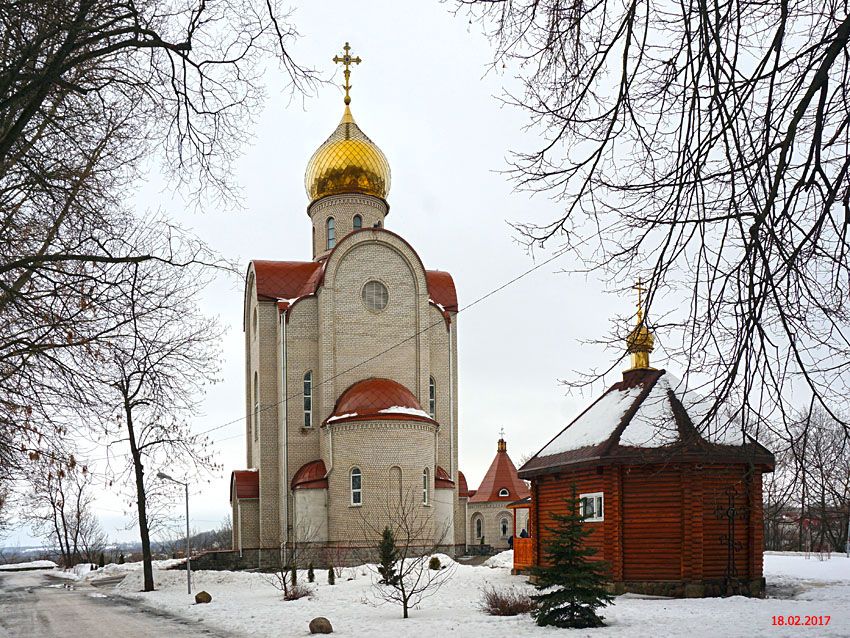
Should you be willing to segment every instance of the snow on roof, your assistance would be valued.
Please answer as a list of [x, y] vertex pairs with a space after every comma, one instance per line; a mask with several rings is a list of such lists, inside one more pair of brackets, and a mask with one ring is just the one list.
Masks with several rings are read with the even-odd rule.
[[601, 443], [607, 440], [615, 429], [620, 423], [625, 413], [644, 388], [636, 386], [623, 390], [612, 390], [604, 395], [539, 452], [537, 456], [542, 457], [558, 454]]
[[655, 383], [646, 397], [640, 404], [636, 412], [622, 433], [618, 442], [622, 445], [640, 447], [660, 447], [673, 444], [679, 439], [679, 429], [670, 404], [669, 392], [673, 389], [671, 385], [677, 381], [664, 374]]
[[379, 410], [379, 413], [392, 414], [404, 414], [424, 417], [430, 419], [430, 415], [423, 410], [415, 408], [400, 406], [391, 406], [391, 407]]

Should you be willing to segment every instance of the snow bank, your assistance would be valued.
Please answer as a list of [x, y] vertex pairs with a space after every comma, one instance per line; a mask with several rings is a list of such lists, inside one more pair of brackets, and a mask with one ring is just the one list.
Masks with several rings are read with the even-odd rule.
[[483, 564], [484, 566], [492, 568], [504, 568], [513, 569], [513, 562], [514, 554], [513, 550], [506, 550], [487, 559]]
[[0, 571], [11, 571], [35, 569], [49, 569], [56, 568], [57, 564], [50, 560], [38, 560], [26, 562], [6, 564], [0, 565]]
[[[81, 581], [89, 581], [104, 577], [133, 573], [141, 573], [143, 568], [143, 561], [119, 564], [111, 563], [101, 568], [92, 568], [92, 563], [80, 563], [69, 569], [61, 569], [57, 567], [51, 574], [51, 576], [68, 580]], [[153, 569], [158, 570], [164, 570], [171, 569], [184, 563], [184, 559], [168, 559], [164, 560], [153, 561]]]

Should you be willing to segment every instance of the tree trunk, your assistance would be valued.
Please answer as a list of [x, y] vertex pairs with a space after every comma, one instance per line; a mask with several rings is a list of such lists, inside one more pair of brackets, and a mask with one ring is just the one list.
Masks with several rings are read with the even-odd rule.
[[154, 584], [152, 566], [152, 559], [148, 526], [146, 514], [146, 498], [144, 484], [144, 470], [140, 453], [137, 446], [133, 423], [132, 408], [125, 398], [125, 412], [127, 423], [127, 428], [132, 457], [136, 483], [138, 516], [143, 559], [144, 586], [143, 591], [154, 591]]

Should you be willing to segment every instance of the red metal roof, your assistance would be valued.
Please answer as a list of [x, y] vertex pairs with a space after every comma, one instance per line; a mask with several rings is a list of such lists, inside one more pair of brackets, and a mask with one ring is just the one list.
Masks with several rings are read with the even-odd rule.
[[327, 471], [323, 460], [319, 459], [310, 462], [302, 466], [293, 477], [291, 484], [291, 489], [324, 489], [328, 488]]
[[458, 471], [458, 497], [467, 497], [470, 495], [466, 478], [462, 471]]
[[[469, 499], [470, 503], [503, 501], [511, 502], [531, 495], [527, 486], [518, 476], [516, 468], [506, 451], [506, 444], [504, 440], [500, 439], [497, 446], [497, 453], [478, 489]], [[508, 492], [506, 496], [500, 496], [499, 492], [505, 488]]]
[[398, 382], [384, 378], [372, 377], [355, 383], [343, 392], [337, 401], [332, 414], [325, 420], [325, 424], [364, 420], [409, 420], [436, 423], [422, 409], [412, 392]]
[[443, 488], [452, 489], [454, 488], [455, 484], [446, 470], [437, 465], [435, 475], [435, 488], [439, 489]]
[[255, 470], [243, 470], [239, 471], [233, 471], [231, 475], [231, 502], [233, 496], [235, 483], [235, 491], [237, 499], [248, 499], [259, 498], [259, 471]]
[[[274, 300], [278, 302], [278, 308], [281, 313], [287, 313], [297, 300], [315, 295], [319, 287], [323, 284], [325, 260], [308, 262], [253, 260], [258, 298], [265, 300]], [[426, 271], [426, 280], [428, 289], [429, 301], [438, 307], [446, 320], [450, 321], [450, 313], [458, 311], [457, 295], [452, 276], [446, 271]]]

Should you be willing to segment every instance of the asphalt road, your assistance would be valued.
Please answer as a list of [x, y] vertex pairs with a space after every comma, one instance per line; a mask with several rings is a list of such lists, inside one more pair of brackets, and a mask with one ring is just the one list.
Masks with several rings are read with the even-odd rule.
[[188, 622], [145, 608], [130, 601], [107, 594], [104, 590], [88, 586], [79, 586], [72, 590], [64, 588], [63, 581], [47, 577], [46, 571], [0, 572], [0, 638], [160, 638], [187, 638], [191, 637], [228, 638], [226, 634], [218, 633]]

